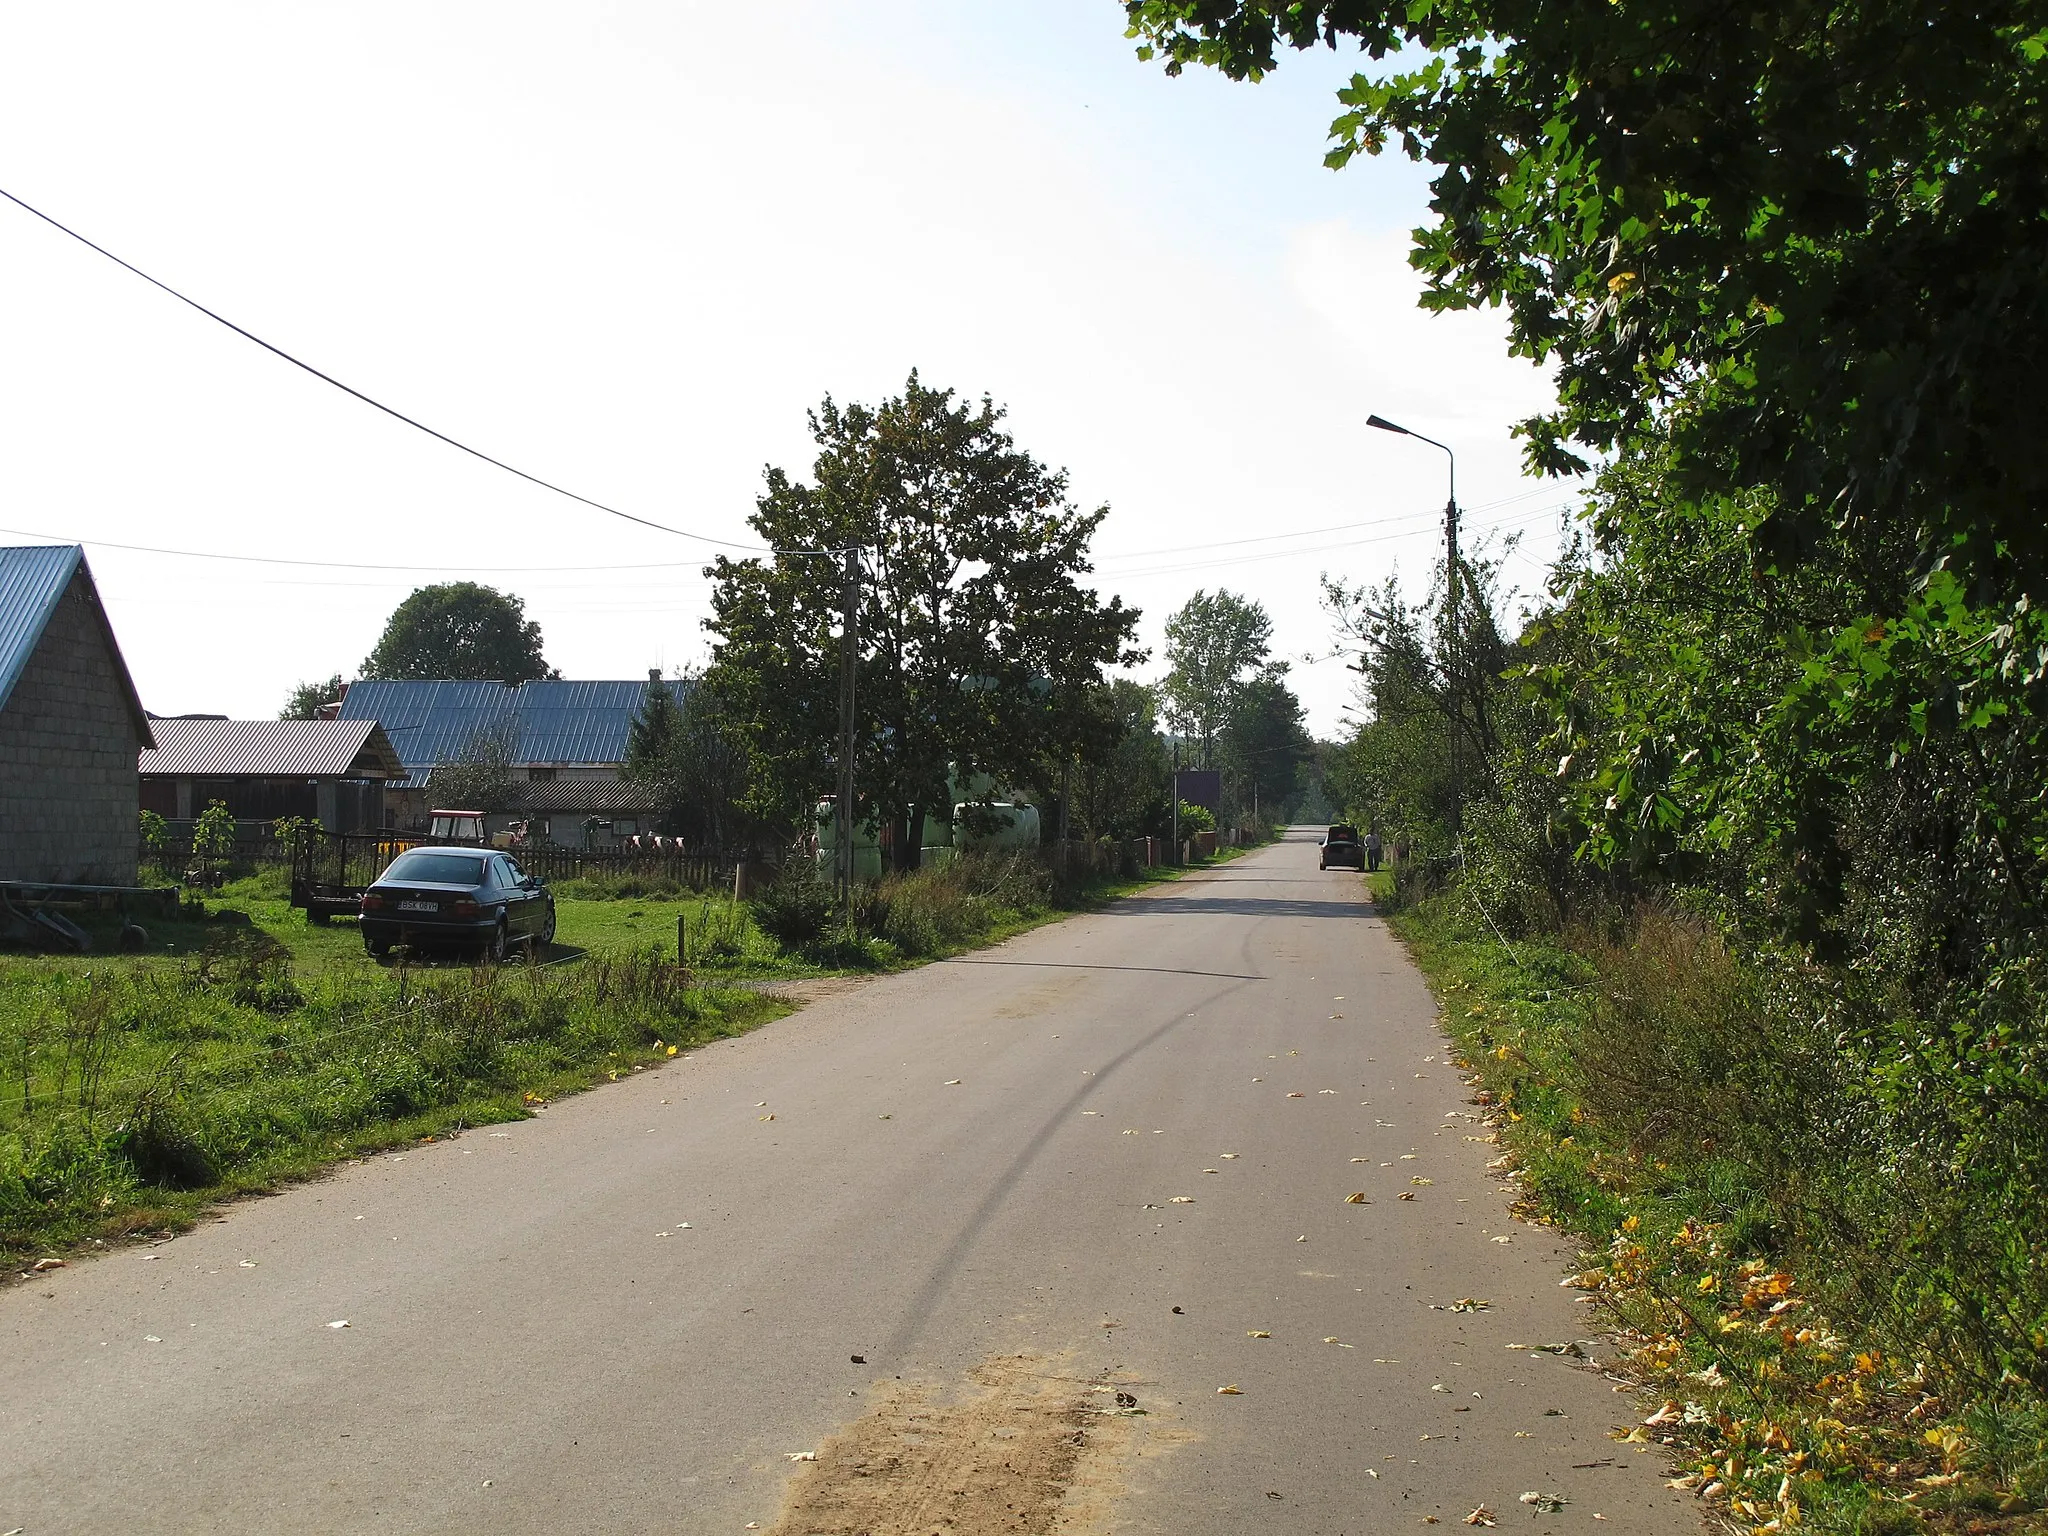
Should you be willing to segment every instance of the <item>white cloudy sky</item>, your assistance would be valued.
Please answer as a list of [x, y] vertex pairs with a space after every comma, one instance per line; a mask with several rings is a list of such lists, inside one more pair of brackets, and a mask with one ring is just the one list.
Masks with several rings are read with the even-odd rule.
[[[1421, 314], [1404, 232], [1425, 216], [1424, 175], [1394, 157], [1322, 170], [1323, 135], [1346, 62], [1310, 56], [1254, 88], [1136, 63], [1114, 0], [789, 0], [774, 6], [642, 1], [116, 4], [0, 7], [0, 186], [324, 370], [482, 449], [603, 501], [713, 536], [742, 539], [763, 463], [808, 469], [804, 411], [822, 395], [873, 400], [909, 372], [1005, 403], [1022, 444], [1071, 471], [1078, 500], [1114, 508], [1098, 543], [1098, 583], [1145, 609], [1147, 638], [1194, 588], [1224, 585], [1267, 603], [1286, 654], [1329, 654], [1316, 576], [1424, 578], [1444, 494], [1442, 455], [1363, 427], [1374, 410], [1456, 445], [1469, 524], [1525, 533], [1514, 577], [1534, 585], [1566, 495], [1521, 478], [1508, 426], [1547, 398], [1535, 370], [1506, 358], [1497, 316]], [[592, 514], [435, 443], [283, 364], [14, 208], [0, 202], [0, 525], [85, 541], [146, 704], [157, 711], [271, 715], [294, 682], [359, 664], [395, 602], [419, 582], [472, 575], [522, 595], [565, 676], [631, 676], [703, 657], [704, 547]], [[1337, 730], [1350, 674], [1328, 660], [1295, 668], [1315, 728]], [[229, 562], [124, 551], [121, 544], [399, 569]]]

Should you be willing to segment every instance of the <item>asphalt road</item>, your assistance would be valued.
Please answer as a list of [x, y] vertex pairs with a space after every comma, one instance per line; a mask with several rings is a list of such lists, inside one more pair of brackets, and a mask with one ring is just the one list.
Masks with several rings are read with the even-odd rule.
[[[1024, 1353], [1082, 1377], [1108, 1370], [1141, 1401], [1099, 1503], [1117, 1529], [1185, 1535], [1405, 1532], [1488, 1505], [1506, 1529], [1651, 1533], [1699, 1528], [1652, 1456], [1607, 1433], [1647, 1411], [1584, 1362], [1507, 1347], [1581, 1338], [1589, 1309], [1558, 1283], [1569, 1258], [1549, 1233], [1514, 1222], [1423, 984], [1346, 872], [1319, 873], [1312, 843], [1295, 841], [968, 957], [862, 985], [749, 1035], [558, 1104], [536, 1119], [358, 1163], [148, 1250], [125, 1249], [0, 1292], [0, 1532], [734, 1532], [773, 1525], [794, 1464], [898, 1378], [955, 1384], [991, 1356]], [[1518, 1502], [1525, 1491], [1562, 1494], [1556, 1513]]]

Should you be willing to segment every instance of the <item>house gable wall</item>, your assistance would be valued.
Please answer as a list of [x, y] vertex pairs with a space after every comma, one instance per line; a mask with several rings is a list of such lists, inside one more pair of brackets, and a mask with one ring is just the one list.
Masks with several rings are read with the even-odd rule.
[[133, 886], [137, 877], [139, 784], [136, 759], [141, 744], [121, 677], [81, 567], [62, 595], [0, 718], [0, 879]]

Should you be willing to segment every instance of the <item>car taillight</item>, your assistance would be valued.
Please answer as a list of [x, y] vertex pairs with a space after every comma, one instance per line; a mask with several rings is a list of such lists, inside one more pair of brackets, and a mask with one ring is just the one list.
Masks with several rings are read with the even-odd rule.
[[374, 892], [367, 892], [362, 896], [360, 905], [362, 911], [367, 912], [381, 909], [387, 904], [384, 897]]
[[449, 904], [448, 910], [452, 916], [467, 917], [478, 915], [480, 909], [479, 904], [474, 900], [469, 898], [458, 898]]

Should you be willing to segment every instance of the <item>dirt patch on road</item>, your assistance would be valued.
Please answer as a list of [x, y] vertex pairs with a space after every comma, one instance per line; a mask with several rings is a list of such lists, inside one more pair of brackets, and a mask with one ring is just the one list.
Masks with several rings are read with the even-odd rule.
[[742, 989], [755, 991], [793, 1005], [802, 1006], [856, 990], [875, 979], [871, 976], [851, 975], [834, 975], [821, 977], [746, 981], [738, 984]]
[[867, 1415], [821, 1446], [797, 1479], [770, 1536], [1030, 1536], [1089, 1529], [1106, 1509], [1113, 1465], [1136, 1406], [1135, 1396], [1108, 1378], [1077, 1379], [1044, 1358], [1020, 1355], [995, 1358], [973, 1372], [966, 1387], [952, 1394], [926, 1384], [890, 1384]]

